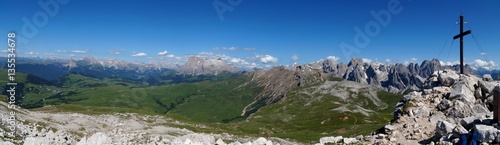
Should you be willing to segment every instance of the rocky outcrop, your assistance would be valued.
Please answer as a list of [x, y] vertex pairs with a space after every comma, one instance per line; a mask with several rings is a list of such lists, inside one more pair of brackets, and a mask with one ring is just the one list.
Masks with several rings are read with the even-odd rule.
[[489, 102], [485, 100], [490, 97], [496, 83], [487, 76], [480, 78], [473, 75], [458, 75], [452, 70], [442, 70], [433, 72], [426, 81], [426, 85], [430, 85], [419, 92], [415, 91], [404, 96], [404, 99], [396, 106], [394, 122], [385, 127], [385, 134], [387, 137], [383, 139], [370, 139], [369, 143], [396, 144], [461, 144], [464, 142], [476, 142], [479, 144], [496, 144], [500, 143], [500, 131], [497, 123], [492, 123], [493, 114]]
[[[251, 72], [246, 74], [247, 76], [251, 77], [251, 81], [245, 84], [255, 83], [263, 89], [260, 94], [256, 96], [255, 101], [247, 106], [244, 111], [243, 115], [248, 115], [254, 112], [261, 107], [270, 104], [277, 102], [286, 97], [286, 93], [298, 86], [306, 86], [316, 84], [327, 80], [327, 76], [321, 71], [310, 66], [297, 66], [291, 69], [288, 69], [283, 66], [274, 67], [267, 71], [261, 70], [255, 72]], [[245, 85], [240, 86], [245, 88]]]

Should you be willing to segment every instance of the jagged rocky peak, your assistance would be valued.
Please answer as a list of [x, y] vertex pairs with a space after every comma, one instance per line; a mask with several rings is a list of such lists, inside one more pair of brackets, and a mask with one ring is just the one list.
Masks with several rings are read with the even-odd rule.
[[435, 59], [431, 59], [433, 60], [424, 60], [420, 66], [421, 70], [419, 74], [421, 76], [425, 78], [427, 78], [434, 72], [440, 70], [442, 70], [442, 67], [439, 60]]
[[231, 65], [227, 63], [223, 60], [219, 58], [220, 59], [211, 59], [194, 56], [190, 56], [184, 65], [180, 66], [179, 71], [180, 74], [199, 75], [213, 74], [215, 75], [223, 73], [233, 73], [242, 71], [241, 68], [236, 67]]
[[[410, 89], [417, 90], [423, 86], [425, 79], [431, 76], [434, 72], [439, 70], [450, 69], [455, 71], [459, 69], [458, 65], [452, 66], [445, 66], [441, 65], [439, 60], [435, 59], [422, 61], [422, 64], [412, 63], [406, 64], [398, 63], [394, 64], [372, 63], [364, 62], [363, 59], [357, 58], [352, 58], [348, 64], [342, 63], [337, 63], [330, 60], [315, 63], [310, 65], [317, 66], [321, 66], [323, 72], [327, 74], [328, 76], [339, 77], [364, 84], [368, 84], [395, 93], [401, 93]], [[473, 72], [469, 65], [465, 65], [465, 72], [469, 74], [473, 74]]]
[[363, 65], [364, 63], [362, 59], [358, 58], [352, 58], [348, 64], [349, 67], [355, 67], [359, 65], [359, 64]]

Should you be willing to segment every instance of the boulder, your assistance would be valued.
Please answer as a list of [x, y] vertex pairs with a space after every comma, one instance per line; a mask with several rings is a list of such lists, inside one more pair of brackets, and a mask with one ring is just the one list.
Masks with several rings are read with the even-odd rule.
[[355, 137], [356, 139], [360, 141], [364, 141], [365, 139], [366, 138], [362, 135], [359, 135]]
[[447, 70], [443, 71], [438, 71], [438, 75], [437, 77], [439, 84], [443, 85], [444, 86], [451, 86], [455, 83], [455, 79], [456, 80], [460, 77], [459, 75], [454, 72], [456, 71], [450, 70]]
[[344, 138], [343, 140], [344, 144], [354, 144], [358, 142], [360, 142], [355, 138]]
[[494, 89], [497, 85], [497, 82], [480, 81], [479, 81], [478, 85], [481, 91], [480, 94], [483, 98], [487, 98], [492, 94]]
[[336, 143], [340, 142], [343, 138], [342, 136], [339, 136], [335, 137], [324, 137], [320, 138], [320, 144], [333, 143], [335, 144]]
[[449, 108], [451, 103], [452, 102], [446, 99], [442, 99], [440, 103], [439, 103], [437, 107], [439, 109], [437, 110], [443, 111]]
[[11, 142], [7, 141], [3, 142], [5, 141], [0, 141], [0, 145], [16, 145]]
[[462, 118], [460, 121], [460, 125], [464, 127], [464, 128], [468, 130], [472, 128], [475, 125], [473, 124], [477, 124], [481, 123], [481, 120], [476, 117], [472, 116], [470, 117]]
[[428, 117], [430, 115], [430, 111], [426, 108], [428, 107], [422, 106], [419, 107], [414, 109], [413, 110], [413, 115], [417, 117]]
[[390, 132], [395, 129], [395, 127], [391, 125], [386, 125], [385, 124], [384, 129], [386, 133]]
[[435, 87], [431, 90], [434, 90], [432, 91], [433, 93], [442, 94], [450, 93], [451, 92], [451, 88], [450, 87], [442, 86], [437, 86], [439, 87]]
[[493, 108], [493, 96], [489, 96], [485, 101], [485, 105], [487, 106], [488, 110], [491, 110], [492, 112]]
[[467, 134], [468, 132], [467, 128], [466, 130], [462, 125], [456, 125], [456, 126], [453, 130], [453, 136], [457, 138], [461, 137], [462, 134]]
[[79, 145], [97, 145], [106, 144], [110, 144], [112, 143], [112, 139], [108, 137], [105, 133], [99, 132], [97, 132], [90, 137], [85, 140], [82, 139], [81, 141], [76, 144]]
[[471, 89], [465, 84], [467, 83], [458, 82], [460, 83], [455, 84], [453, 87], [449, 97], [450, 100], [459, 100], [463, 102], [468, 104], [472, 104], [475, 102], [475, 98], [473, 93]]
[[454, 105], [452, 105], [445, 111], [445, 115], [449, 117], [461, 118], [468, 117], [474, 115], [472, 108], [472, 106], [465, 104], [461, 101], [457, 100], [453, 100], [452, 103]]
[[430, 116], [428, 121], [432, 124], [437, 124], [437, 123], [447, 117], [445, 115], [443, 112], [439, 112], [439, 111], [437, 112], [433, 112], [433, 115]]
[[437, 77], [430, 77], [432, 78], [428, 78], [424, 83], [422, 87], [424, 89], [432, 89], [434, 87], [438, 86], [438, 82]]
[[420, 98], [422, 98], [422, 92], [412, 91], [414, 92], [411, 92], [403, 96], [405, 100], [414, 100]]
[[474, 136], [478, 137], [477, 138], [477, 141], [484, 143], [492, 143], [496, 138], [499, 133], [499, 132], [497, 129], [492, 126], [482, 125], [479, 124], [474, 126]]
[[273, 145], [272, 141], [265, 139], [267, 138], [260, 137], [252, 143], [255, 145]]
[[219, 139], [214, 143], [217, 145], [227, 145], [223, 140]]
[[487, 108], [480, 104], [475, 104], [473, 108], [474, 113], [477, 114], [490, 114], [490, 112]]
[[456, 125], [454, 125], [444, 120], [440, 120], [436, 125], [436, 133], [441, 136], [447, 136], [452, 133], [454, 128], [455, 128]]
[[193, 134], [189, 134], [179, 137], [179, 138], [185, 142], [188, 140], [192, 143], [195, 144], [212, 144], [216, 141], [214, 137], [209, 135], [204, 134], [200, 134], [194, 133]]
[[484, 74], [483, 77], [483, 81], [488, 81], [489, 82], [493, 81], [493, 79], [491, 75], [489, 74]]

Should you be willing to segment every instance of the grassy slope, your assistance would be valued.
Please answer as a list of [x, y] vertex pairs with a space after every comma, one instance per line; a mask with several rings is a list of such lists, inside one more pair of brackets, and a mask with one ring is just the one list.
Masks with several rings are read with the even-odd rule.
[[45, 85], [37, 85], [30, 83], [26, 83], [25, 92], [26, 96], [22, 102], [21, 106], [52, 105], [51, 107], [39, 108], [40, 110], [67, 111], [90, 114], [94, 114], [114, 112], [131, 112], [145, 114], [172, 114], [177, 115], [201, 122], [220, 122], [225, 119], [230, 119], [239, 116], [244, 107], [252, 102], [254, 97], [259, 92], [259, 88], [244, 87], [240, 88], [237, 87], [246, 82], [248, 78], [243, 76], [213, 81], [206, 81], [194, 83], [182, 83], [174, 85], [153, 86], [151, 87], [141, 83], [127, 82], [116, 79], [98, 79], [84, 76], [77, 74], [71, 74], [61, 79], [61, 87]]
[[[300, 142], [316, 142], [320, 137], [327, 136], [332, 136], [340, 135], [345, 136], [366, 135], [386, 125], [392, 118], [393, 107], [402, 97], [401, 95], [388, 93], [383, 91], [379, 91], [378, 95], [380, 99], [387, 103], [389, 107], [382, 110], [377, 110], [378, 108], [365, 97], [361, 95], [352, 100], [342, 101], [338, 97], [327, 95], [323, 95], [321, 101], [314, 101], [309, 105], [304, 105], [313, 98], [297, 93], [305, 88], [296, 88], [287, 95], [287, 100], [261, 108], [258, 112], [254, 114], [244, 122], [235, 123], [227, 130], [235, 130], [234, 133], [239, 134], [255, 134], [261, 136], [273, 136], [283, 138], [287, 138], [296, 140]], [[352, 102], [365, 102], [363, 107], [367, 109], [376, 110], [376, 113], [368, 117], [358, 113], [342, 113], [330, 110]], [[338, 104], [331, 102], [340, 102]]]

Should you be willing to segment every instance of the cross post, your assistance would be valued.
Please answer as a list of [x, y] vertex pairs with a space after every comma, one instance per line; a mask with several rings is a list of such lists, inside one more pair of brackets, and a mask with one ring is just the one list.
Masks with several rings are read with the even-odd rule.
[[467, 35], [471, 33], [471, 30], [468, 30], [464, 32], [463, 29], [464, 20], [463, 19], [463, 15], [460, 15], [460, 33], [453, 37], [455, 39], [460, 38], [460, 74], [464, 74], [464, 73], [463, 69], [464, 71], [463, 57], [464, 59], [463, 52], [463, 38], [466, 34]]

